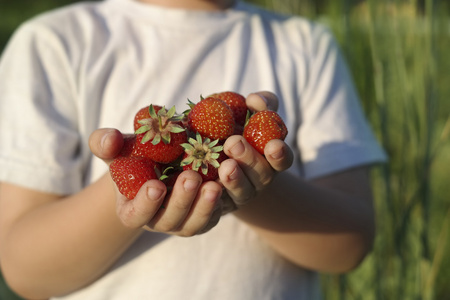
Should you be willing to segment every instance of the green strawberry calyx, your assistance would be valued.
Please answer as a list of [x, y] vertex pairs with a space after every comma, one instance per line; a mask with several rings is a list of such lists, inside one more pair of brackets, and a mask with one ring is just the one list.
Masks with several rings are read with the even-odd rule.
[[171, 140], [171, 133], [180, 133], [186, 130], [179, 124], [185, 116], [181, 115], [177, 115], [174, 105], [168, 112], [164, 106], [157, 113], [152, 105], [149, 106], [149, 112], [150, 118], [139, 120], [138, 123], [143, 126], [138, 128], [135, 132], [135, 134], [141, 134], [145, 133], [144, 137], [142, 138], [141, 143], [144, 144], [151, 140], [153, 145], [156, 145], [162, 141], [166, 144], [169, 144]]
[[206, 175], [208, 171], [208, 166], [209, 164], [217, 168], [221, 165], [217, 160], [220, 156], [220, 152], [223, 151], [223, 146], [217, 146], [219, 140], [212, 141], [208, 138], [203, 139], [201, 135], [198, 132], [196, 135], [196, 139], [192, 138], [189, 138], [189, 143], [184, 143], [180, 145], [185, 149], [186, 157], [182, 160], [180, 164], [182, 167], [191, 164], [194, 171], [198, 171], [201, 167], [202, 174]]

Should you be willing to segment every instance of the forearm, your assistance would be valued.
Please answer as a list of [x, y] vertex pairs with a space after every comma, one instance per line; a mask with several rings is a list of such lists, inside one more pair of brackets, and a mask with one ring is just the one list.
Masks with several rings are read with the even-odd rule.
[[137, 237], [140, 231], [125, 228], [116, 217], [114, 189], [109, 186], [113, 183], [106, 176], [76, 195], [51, 202], [27, 213], [17, 220], [3, 238], [1, 249], [1, 262], [3, 271], [10, 284], [21, 293], [32, 298], [44, 298], [54, 295], [63, 294], [84, 286], [103, 274]]
[[288, 173], [280, 173], [269, 187], [257, 195], [257, 199], [240, 208], [235, 214], [252, 227], [276, 250], [288, 259], [301, 266], [312, 269], [325, 272], [345, 272], [357, 266], [371, 248], [374, 232], [374, 222], [371, 202], [360, 197], [370, 197], [370, 195], [353, 195], [333, 189], [311, 184], [293, 176]]

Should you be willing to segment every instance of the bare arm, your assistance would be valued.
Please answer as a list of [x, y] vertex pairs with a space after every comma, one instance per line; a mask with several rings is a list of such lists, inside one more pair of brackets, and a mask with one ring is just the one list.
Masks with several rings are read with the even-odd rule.
[[134, 230], [124, 227], [116, 216], [113, 183], [105, 176], [97, 182], [78, 194], [68, 197], [61, 197], [57, 195], [37, 192], [8, 184], [2, 183], [0, 190], [0, 232], [1, 246], [0, 250], [1, 264], [5, 277], [13, 288], [25, 297], [36, 298], [43, 298], [68, 292], [81, 287], [99, 277], [124, 251], [135, 239], [139, 234], [140, 230]]
[[251, 201], [235, 213], [239, 218], [246, 222], [266, 240], [275, 249], [281, 254], [293, 262], [304, 267], [324, 272], [346, 272], [356, 267], [371, 249], [374, 232], [374, 219], [367, 173], [364, 167], [329, 176], [311, 183], [300, 180], [287, 173], [282, 173], [277, 176], [269, 187], [258, 195], [257, 201]]
[[[118, 193], [113, 182], [108, 174], [78, 193], [68, 196], [43, 193], [4, 183], [0, 187], [0, 263], [6, 280], [14, 290], [24, 297], [34, 299], [62, 295], [76, 290], [92, 282], [105, 273], [141, 233], [144, 227], [161, 232], [186, 236], [194, 235], [216, 225], [221, 213], [217, 208], [222, 190], [221, 186], [214, 182], [202, 184], [198, 172], [188, 171], [180, 175], [172, 194], [166, 197], [167, 190], [160, 180], [150, 180], [142, 187], [134, 200], [128, 201]], [[93, 153], [108, 162], [119, 152], [123, 142], [121, 133], [116, 130], [101, 129], [93, 133], [90, 140]], [[159, 210], [164, 200], [166, 202], [164, 211]]]
[[[234, 214], [248, 224], [282, 255], [298, 265], [323, 272], [344, 272], [355, 268], [371, 249], [374, 236], [374, 213], [372, 205], [372, 196], [369, 177], [369, 167], [364, 166], [334, 174], [309, 182], [284, 171], [292, 164], [292, 153], [288, 146], [279, 140], [270, 141], [265, 150], [265, 157], [261, 156], [240, 136], [232, 136], [225, 144], [225, 151], [231, 159], [221, 163], [220, 176], [228, 194], [240, 208]], [[258, 93], [265, 96], [264, 103], [255, 94], [247, 99], [248, 105], [256, 110], [277, 108], [277, 97], [270, 93]]]

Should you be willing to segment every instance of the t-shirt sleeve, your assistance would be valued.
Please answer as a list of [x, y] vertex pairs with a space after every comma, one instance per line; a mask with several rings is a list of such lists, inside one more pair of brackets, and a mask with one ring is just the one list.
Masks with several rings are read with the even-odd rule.
[[386, 156], [375, 137], [362, 110], [361, 105], [346, 63], [334, 38], [327, 28], [319, 25], [313, 28], [313, 38], [309, 49], [312, 59], [308, 61], [308, 77], [304, 85], [304, 90], [301, 96], [301, 125], [297, 133], [297, 141], [301, 154], [303, 171], [305, 178], [309, 179], [322, 176], [363, 165], [378, 163], [386, 161]]
[[82, 182], [80, 153], [80, 138], [77, 128], [77, 107], [75, 99], [75, 79], [68, 60], [64, 43], [54, 31], [36, 22], [29, 21], [23, 25], [16, 31], [2, 55], [0, 63], [0, 181], [7, 182], [42, 191], [63, 194], [73, 193], [81, 188]]

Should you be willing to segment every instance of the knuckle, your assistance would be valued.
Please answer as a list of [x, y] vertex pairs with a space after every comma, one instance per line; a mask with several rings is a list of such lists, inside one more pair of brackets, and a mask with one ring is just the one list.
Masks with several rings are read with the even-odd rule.
[[206, 208], [201, 208], [197, 209], [196, 214], [196, 218], [199, 220], [206, 220], [204, 221], [206, 225], [206, 223], [212, 216], [214, 213], [215, 212], [214, 207], [210, 207]]
[[135, 215], [135, 212], [134, 207], [125, 207], [121, 206], [117, 208], [117, 214], [121, 223], [127, 228], [133, 229], [134, 228], [135, 228], [134, 222], [132, 222], [133, 219]]
[[[272, 182], [274, 173], [272, 172], [260, 172], [262, 173], [257, 173], [255, 177], [252, 181], [254, 188], [255, 191], [253, 192], [259, 192], [269, 186]], [[248, 192], [250, 196], [251, 193], [252, 192]]]
[[179, 210], [185, 211], [190, 209], [191, 205], [192, 205], [192, 201], [189, 200], [191, 199], [178, 199], [178, 200], [173, 202], [173, 204], [172, 204], [174, 209]]
[[[236, 205], [238, 206], [242, 206], [248, 203], [255, 197], [256, 192], [257, 191], [253, 189], [252, 191], [245, 195], [235, 200]], [[236, 207], [233, 208], [236, 209]]]
[[167, 222], [158, 222], [155, 226], [155, 230], [159, 232], [166, 233], [174, 232], [177, 229], [175, 224]]
[[273, 177], [271, 173], [270, 175], [269, 175], [262, 177], [260, 183], [261, 181], [261, 187], [259, 188], [265, 188], [271, 184], [273, 180]]
[[131, 229], [135, 229], [137, 227], [133, 221], [131, 220], [133, 220], [132, 216], [127, 215], [125, 216], [121, 216], [121, 218], [120, 219], [122, 224], [127, 228]]

